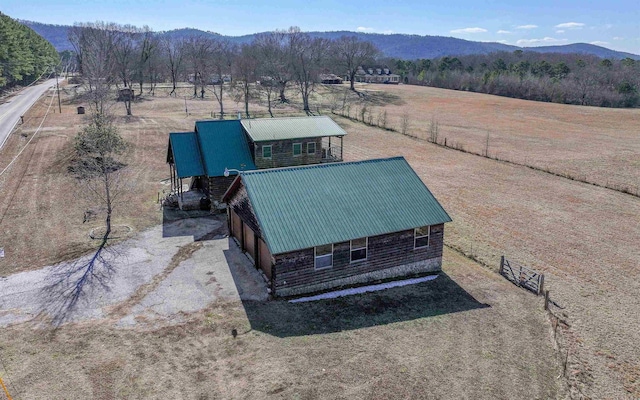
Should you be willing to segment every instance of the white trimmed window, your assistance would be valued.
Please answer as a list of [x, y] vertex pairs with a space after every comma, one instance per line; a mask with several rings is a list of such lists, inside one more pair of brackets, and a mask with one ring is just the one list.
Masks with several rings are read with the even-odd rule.
[[333, 244], [327, 244], [329, 245], [318, 246], [314, 248], [314, 266], [316, 270], [332, 267], [333, 263]]
[[266, 145], [268, 146], [262, 146], [262, 157], [267, 159], [271, 159], [272, 157], [272, 146], [270, 145]]
[[350, 241], [350, 262], [354, 262], [363, 261], [367, 259], [368, 242], [368, 238], [366, 237], [364, 238], [356, 239]]
[[302, 154], [302, 143], [293, 143], [293, 156], [298, 156]]
[[316, 143], [314, 142], [308, 142], [307, 145], [307, 154], [315, 154], [316, 150]]
[[415, 228], [414, 233], [414, 249], [424, 248], [429, 246], [430, 226], [422, 226], [424, 227]]

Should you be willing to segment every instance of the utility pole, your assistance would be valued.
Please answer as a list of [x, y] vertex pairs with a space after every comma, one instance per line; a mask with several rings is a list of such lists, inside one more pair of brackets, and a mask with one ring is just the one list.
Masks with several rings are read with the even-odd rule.
[[59, 88], [57, 72], [56, 71], [55, 66], [53, 67], [54, 71], [54, 74], [56, 78], [56, 85], [58, 100], [59, 110], [60, 115], [61, 113], [61, 105]]

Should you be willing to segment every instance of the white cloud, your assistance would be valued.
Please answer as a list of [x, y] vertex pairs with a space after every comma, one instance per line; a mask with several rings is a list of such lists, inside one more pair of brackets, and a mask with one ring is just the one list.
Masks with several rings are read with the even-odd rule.
[[585, 24], [584, 23], [572, 22], [568, 22], [566, 23], [562, 23], [555, 26], [555, 28], [560, 29], [579, 29], [585, 26]]
[[594, 41], [592, 42], [589, 43], [593, 45], [602, 46], [609, 45], [609, 42], [601, 41]]
[[527, 25], [521, 25], [516, 27], [516, 29], [534, 29], [538, 27], [537, 25], [529, 24]]
[[507, 40], [498, 40], [494, 42], [505, 44], [509, 43], [508, 42]]
[[487, 30], [483, 28], [476, 27], [472, 27], [470, 28], [466, 28], [451, 30], [450, 33], [482, 33], [487, 32]]
[[565, 33], [565, 30], [556, 30], [557, 35], [558, 34], [562, 34]]
[[512, 32], [505, 30], [501, 30], [497, 31], [497, 34], [509, 34]]
[[359, 32], [369, 33], [374, 31], [374, 28], [370, 27], [357, 27], [356, 31]]
[[566, 39], [558, 39], [550, 37], [543, 37], [545, 38], [537, 39], [522, 39], [517, 41], [517, 44], [520, 45], [543, 44], [549, 44], [566, 42], [568, 40]]
[[622, 37], [615, 36], [617, 37], [613, 37], [613, 40], [624, 40], [624, 38]]

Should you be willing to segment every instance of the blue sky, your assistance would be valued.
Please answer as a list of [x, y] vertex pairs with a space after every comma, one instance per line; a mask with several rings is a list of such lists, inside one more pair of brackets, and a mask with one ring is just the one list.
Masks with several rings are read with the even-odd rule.
[[190, 27], [216, 32], [227, 35], [239, 35], [297, 26], [306, 31], [327, 31], [344, 30], [368, 32], [450, 36], [477, 41], [495, 41], [522, 46], [558, 45], [579, 42], [598, 44], [609, 48], [640, 54], [640, 4], [639, 0], [581, 1], [546, 0], [488, 1], [469, 0], [429, 2], [424, 0], [393, 1], [389, 0], [325, 0], [321, 1], [281, 0], [271, 2], [251, 0], [238, 1], [220, 0], [151, 1], [147, 0], [104, 0], [99, 2], [72, 0], [2, 0], [0, 11], [12, 17], [46, 23], [65, 24], [100, 20], [140, 26], [147, 25], [156, 31]]

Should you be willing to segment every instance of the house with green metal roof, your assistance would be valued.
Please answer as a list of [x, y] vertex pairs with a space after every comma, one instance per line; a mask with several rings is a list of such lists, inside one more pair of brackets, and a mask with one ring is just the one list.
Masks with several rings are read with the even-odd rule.
[[228, 206], [229, 230], [241, 247], [264, 273], [269, 282], [272, 294], [278, 296], [289, 296], [326, 290], [331, 288], [361, 284], [378, 280], [416, 274], [440, 272], [443, 247], [444, 224], [452, 220], [430, 191], [403, 157], [394, 158], [259, 170], [244, 172], [237, 176], [223, 197]]
[[[251, 170], [342, 161], [342, 140], [346, 132], [327, 116], [312, 117], [271, 118], [263, 119], [197, 121], [193, 132], [170, 133], [167, 154], [167, 162], [170, 167], [172, 192], [182, 195], [183, 180], [191, 177], [189, 189], [197, 190], [214, 201], [218, 201], [232, 182], [237, 172]], [[229, 171], [229, 176], [225, 176], [225, 170]]]

